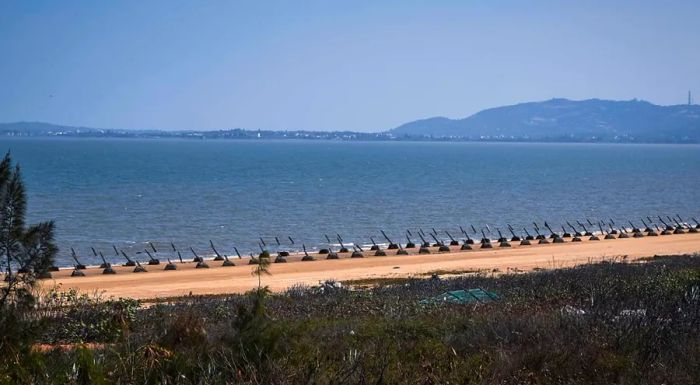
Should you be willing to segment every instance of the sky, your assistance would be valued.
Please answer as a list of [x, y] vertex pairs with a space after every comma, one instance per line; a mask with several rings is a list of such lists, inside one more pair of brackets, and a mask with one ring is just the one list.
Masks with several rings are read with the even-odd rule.
[[0, 122], [34, 121], [102, 128], [201, 130], [233, 128], [382, 131], [416, 119], [438, 116], [462, 118], [486, 108], [557, 97], [627, 100], [637, 98], [664, 105], [686, 103], [688, 90], [694, 90], [700, 100], [700, 1], [584, 1], [580, 2], [500, 1], [176, 1], [46, 1], [0, 0]]

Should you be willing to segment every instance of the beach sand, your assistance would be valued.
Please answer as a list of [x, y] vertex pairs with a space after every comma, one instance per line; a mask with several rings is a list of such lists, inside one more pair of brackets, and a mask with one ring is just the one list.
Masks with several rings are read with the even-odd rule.
[[[458, 251], [460, 246], [453, 246], [451, 253], [437, 253], [437, 248], [431, 248], [433, 254], [417, 255], [417, 248], [411, 250], [409, 256], [395, 256], [395, 250], [387, 250], [387, 257], [375, 257], [371, 251], [365, 251], [365, 258], [351, 259], [349, 253], [340, 254], [340, 260], [326, 260], [324, 255], [312, 254], [317, 261], [301, 262], [298, 255], [289, 256], [287, 264], [270, 264], [270, 275], [262, 276], [262, 283], [274, 291], [281, 291], [295, 284], [315, 285], [326, 279], [347, 280], [420, 276], [436, 271], [455, 271], [478, 270], [505, 272], [514, 269], [530, 271], [536, 268], [550, 269], [574, 266], [599, 261], [625, 258], [629, 261], [652, 256], [694, 253], [700, 251], [700, 233], [651, 237], [608, 240], [589, 241], [583, 236], [583, 242], [556, 244], [539, 245], [534, 240], [532, 246], [520, 246], [514, 241], [511, 248], [500, 248], [496, 242], [493, 249], [480, 249], [477, 244], [472, 251]], [[164, 264], [153, 266], [145, 266], [149, 271], [145, 273], [132, 273], [133, 267], [115, 267], [117, 275], [102, 275], [102, 269], [92, 268], [84, 270], [86, 277], [70, 277], [71, 270], [63, 270], [53, 273], [53, 279], [42, 280], [42, 289], [46, 290], [55, 286], [64, 291], [72, 289], [88, 293], [100, 293], [104, 297], [125, 297], [148, 299], [188, 295], [238, 293], [245, 292], [257, 286], [257, 278], [251, 274], [253, 267], [246, 259], [231, 259], [238, 265], [231, 267], [221, 267], [221, 262], [208, 261], [210, 269], [194, 269], [195, 263], [178, 264], [178, 271], [164, 271]]]

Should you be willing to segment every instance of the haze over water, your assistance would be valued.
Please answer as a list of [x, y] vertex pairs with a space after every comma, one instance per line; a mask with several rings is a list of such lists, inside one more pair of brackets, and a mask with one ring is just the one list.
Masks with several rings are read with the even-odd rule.
[[160, 251], [167, 251], [170, 241], [183, 251], [190, 246], [200, 253], [210, 253], [208, 243], [211, 238], [222, 253], [232, 254], [234, 245], [244, 252], [256, 252], [258, 237], [273, 245], [275, 235], [288, 245], [287, 235], [309, 247], [325, 247], [324, 233], [332, 237], [339, 232], [346, 242], [368, 243], [371, 236], [380, 241], [382, 228], [398, 242], [406, 230], [436, 228], [446, 240], [444, 229], [459, 237], [459, 226], [488, 226], [505, 230], [507, 223], [532, 231], [532, 221], [551, 223], [558, 231], [563, 220], [614, 219], [619, 225], [630, 219], [641, 227], [640, 217], [680, 213], [686, 220], [700, 216], [697, 194], [700, 189], [700, 147], [679, 145], [531, 144], [286, 141], [234, 141], [79, 139], [2, 139], [0, 143], [21, 165], [28, 192], [30, 222], [55, 218], [59, 248], [58, 265], [70, 265], [70, 246], [87, 262], [96, 263], [89, 246], [94, 246], [115, 262], [113, 244], [133, 255], [143, 250], [147, 241], [153, 241]]

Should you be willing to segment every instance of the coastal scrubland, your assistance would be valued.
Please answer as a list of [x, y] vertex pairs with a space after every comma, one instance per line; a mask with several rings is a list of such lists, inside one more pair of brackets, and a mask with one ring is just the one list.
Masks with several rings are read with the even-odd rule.
[[[148, 304], [131, 299], [103, 299], [98, 296], [58, 291], [32, 294], [4, 310], [1, 334], [0, 383], [121, 384], [143, 383], [166, 384], [387, 384], [598, 383], [694, 384], [700, 382], [700, 261], [698, 255], [659, 256], [636, 262], [622, 260], [526, 273], [469, 272], [444, 278], [387, 279], [356, 287], [352, 282], [294, 287], [283, 293], [271, 294], [264, 287], [266, 276], [261, 276], [262, 287], [245, 294], [179, 297]], [[496, 301], [460, 303], [424, 300], [448, 291], [479, 288], [498, 294]]]

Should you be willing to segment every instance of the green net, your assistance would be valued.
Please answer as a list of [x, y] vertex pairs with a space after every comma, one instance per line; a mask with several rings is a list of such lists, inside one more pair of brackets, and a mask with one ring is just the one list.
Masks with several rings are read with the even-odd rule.
[[496, 293], [487, 291], [480, 288], [475, 288], [475, 289], [448, 291], [437, 296], [421, 300], [421, 304], [431, 304], [454, 303], [460, 304], [479, 303], [486, 303], [496, 301], [500, 299]]

